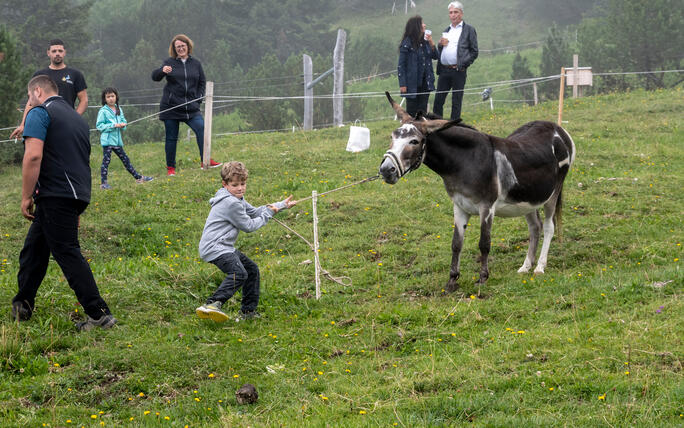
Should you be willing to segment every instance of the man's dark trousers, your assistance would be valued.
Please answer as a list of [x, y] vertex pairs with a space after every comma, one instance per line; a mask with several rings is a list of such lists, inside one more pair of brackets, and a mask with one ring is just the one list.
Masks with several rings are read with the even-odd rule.
[[466, 81], [467, 74], [465, 70], [459, 70], [443, 67], [439, 76], [433, 109], [433, 113], [443, 117], [443, 107], [448, 91], [452, 90], [452, 101], [451, 120], [455, 120], [461, 118], [461, 108], [463, 96], [463, 91]]
[[19, 290], [12, 302], [28, 302], [32, 311], [35, 305], [35, 297], [48, 268], [50, 253], [62, 270], [69, 284], [87, 315], [95, 319], [110, 314], [110, 310], [100, 295], [90, 267], [81, 253], [78, 238], [78, 228], [79, 216], [89, 204], [81, 200], [53, 197], [43, 197], [36, 201], [34, 219], [27, 234], [23, 248], [20, 253], [18, 280]]

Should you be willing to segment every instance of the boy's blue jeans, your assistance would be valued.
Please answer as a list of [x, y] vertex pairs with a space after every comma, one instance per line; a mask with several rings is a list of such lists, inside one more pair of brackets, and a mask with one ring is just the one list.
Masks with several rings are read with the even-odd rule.
[[256, 310], [259, 301], [260, 287], [260, 276], [257, 264], [237, 250], [233, 253], [227, 253], [223, 254], [211, 262], [227, 275], [212, 296], [207, 299], [206, 304], [216, 301], [224, 303], [231, 298], [238, 289], [242, 288], [242, 295], [241, 311], [244, 313]]
[[179, 124], [181, 121], [187, 124], [193, 131], [195, 133], [200, 155], [200, 162], [202, 161], [204, 140], [204, 121], [202, 115], [198, 114], [188, 120], [182, 120], [168, 119], [164, 120], [165, 130], [165, 143], [166, 163], [168, 167], [176, 167], [176, 152], [179, 130]]

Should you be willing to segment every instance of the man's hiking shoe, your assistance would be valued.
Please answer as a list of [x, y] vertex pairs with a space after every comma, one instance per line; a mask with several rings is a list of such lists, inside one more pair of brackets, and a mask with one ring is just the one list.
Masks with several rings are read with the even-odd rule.
[[202, 305], [196, 309], [196, 313], [199, 318], [204, 319], [210, 319], [216, 322], [223, 322], [227, 321], [229, 317], [225, 313], [221, 311], [221, 302], [214, 302]]
[[136, 183], [140, 184], [154, 180], [154, 177], [148, 176], [141, 176], [140, 178], [136, 179]]
[[239, 312], [239, 319], [242, 320], [246, 320], [257, 319], [261, 318], [261, 314], [256, 310], [244, 312], [241, 309]]
[[106, 329], [113, 327], [117, 322], [116, 318], [110, 314], [111, 315], [104, 315], [100, 318], [96, 320], [89, 316], [85, 321], [78, 322], [75, 327], [80, 331], [86, 331], [90, 330], [95, 327], [100, 327]]
[[14, 320], [19, 321], [26, 321], [30, 319], [32, 315], [32, 311], [28, 305], [20, 301], [16, 301], [12, 303], [11, 311], [11, 315]]

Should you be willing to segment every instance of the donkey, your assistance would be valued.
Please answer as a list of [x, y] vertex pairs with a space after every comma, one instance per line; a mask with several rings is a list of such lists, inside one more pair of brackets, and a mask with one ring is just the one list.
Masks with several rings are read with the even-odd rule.
[[568, 132], [552, 122], [534, 121], [523, 125], [506, 138], [488, 135], [460, 122], [421, 117], [420, 112], [415, 119], [405, 112], [386, 91], [386, 96], [403, 124], [391, 134], [391, 145], [385, 154], [378, 172], [387, 184], [394, 184], [404, 175], [418, 168], [422, 163], [442, 177], [447, 192], [453, 203], [455, 228], [452, 243], [452, 257], [447, 290], [457, 290], [460, 273], [460, 257], [466, 226], [471, 215], [480, 215], [480, 276], [478, 282], [482, 284], [489, 278], [488, 259], [491, 246], [491, 229], [494, 216], [509, 217], [525, 216], [530, 234], [528, 253], [518, 273], [527, 273], [534, 263], [542, 224], [538, 209], [543, 206], [545, 215], [543, 226], [544, 240], [534, 274], [543, 274], [556, 222], [560, 225], [562, 202], [561, 194], [564, 180], [575, 158], [575, 145]]

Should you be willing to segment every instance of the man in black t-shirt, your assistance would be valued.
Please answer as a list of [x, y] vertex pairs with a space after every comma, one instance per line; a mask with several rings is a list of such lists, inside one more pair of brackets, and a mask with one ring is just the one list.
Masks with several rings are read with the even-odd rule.
[[[63, 97], [79, 114], [83, 115], [86, 110], [88, 104], [87, 87], [85, 79], [82, 73], [78, 70], [66, 66], [64, 59], [66, 52], [64, 42], [58, 39], [54, 39], [50, 41], [47, 54], [50, 59], [50, 65], [46, 68], [36, 71], [32, 76], [43, 75], [47, 75], [57, 84], [59, 95]], [[10, 138], [17, 138], [21, 136], [24, 128], [25, 117], [32, 106], [27, 102], [21, 124], [11, 133]], [[80, 102], [75, 106], [76, 99]]]

